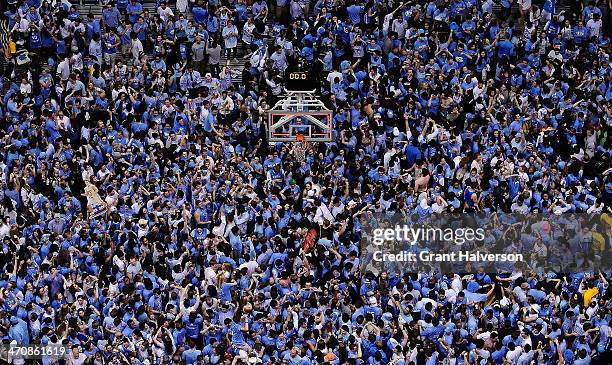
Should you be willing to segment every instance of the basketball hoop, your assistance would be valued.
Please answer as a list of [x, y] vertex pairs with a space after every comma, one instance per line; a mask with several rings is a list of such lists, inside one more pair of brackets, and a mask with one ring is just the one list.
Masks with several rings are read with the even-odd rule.
[[305, 140], [305, 136], [302, 134], [297, 134], [295, 138], [295, 142], [292, 143], [292, 147], [293, 155], [296, 160], [297, 161], [301, 162], [305, 160], [307, 148], [307, 143]]

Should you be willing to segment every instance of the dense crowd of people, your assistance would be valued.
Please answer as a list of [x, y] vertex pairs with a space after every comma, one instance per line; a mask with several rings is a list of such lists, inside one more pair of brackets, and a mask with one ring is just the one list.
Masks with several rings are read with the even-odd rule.
[[[361, 244], [380, 213], [441, 215], [453, 213], [595, 215], [604, 236], [582, 231], [570, 248], [605, 256], [610, 252], [612, 69], [610, 59], [610, 1], [572, 1], [567, 11], [559, 12], [560, 1], [494, 0], [305, 0], [157, 1], [154, 12], [137, 0], [104, 1], [101, 18], [80, 12], [80, 7], [65, 0], [12, 0], [1, 3], [0, 44], [3, 54], [0, 100], [0, 269], [0, 335], [3, 345], [61, 345], [68, 349], [68, 358], [43, 357], [42, 364], [359, 364], [370, 365], [449, 364], [610, 364], [612, 345], [610, 271], [532, 272], [517, 269], [452, 273], [362, 270]], [[289, 145], [266, 142], [266, 111], [285, 94], [285, 73], [299, 69], [310, 71], [319, 96], [333, 112], [333, 142], [311, 143], [301, 161]], [[526, 235], [516, 228], [502, 235], [511, 241], [546, 240], [548, 232]], [[244, 61], [244, 69], [232, 69], [226, 59]]]

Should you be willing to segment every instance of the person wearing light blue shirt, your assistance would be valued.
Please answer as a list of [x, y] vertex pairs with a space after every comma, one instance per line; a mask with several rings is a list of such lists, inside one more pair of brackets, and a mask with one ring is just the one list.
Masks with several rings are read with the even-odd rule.
[[356, 4], [347, 7], [346, 10], [353, 25], [358, 25], [361, 23], [364, 10], [364, 6]]
[[28, 329], [27, 322], [15, 316], [10, 317], [10, 322], [11, 326], [8, 332], [9, 339], [16, 341], [17, 344], [21, 344], [26, 345], [30, 343], [30, 339]]
[[132, 0], [127, 6], [127, 12], [129, 15], [129, 22], [133, 24], [137, 22], [139, 17], [143, 13], [143, 9], [142, 4], [139, 3], [138, 0]]
[[112, 28], [116, 28], [119, 26], [121, 14], [120, 13], [113, 5], [109, 4], [102, 12], [102, 18], [105, 26], [108, 27]]

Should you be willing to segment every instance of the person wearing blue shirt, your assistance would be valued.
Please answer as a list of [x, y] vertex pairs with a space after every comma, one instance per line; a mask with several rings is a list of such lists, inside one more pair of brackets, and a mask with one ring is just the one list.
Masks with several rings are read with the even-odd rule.
[[203, 318], [199, 314], [194, 311], [191, 311], [188, 316], [183, 318], [183, 322], [185, 326], [186, 333], [186, 337], [191, 340], [198, 344], [201, 343], [201, 336], [200, 332], [202, 328]]
[[505, 57], [509, 59], [514, 55], [514, 44], [509, 40], [502, 36], [497, 44], [497, 50], [498, 50], [497, 54], [499, 58], [501, 58]]
[[13, 341], [14, 341], [19, 345], [26, 345], [30, 343], [30, 339], [28, 329], [27, 322], [15, 316], [10, 316], [10, 322], [11, 326], [8, 332], [8, 338]]
[[[136, 23], [143, 12], [143, 9], [142, 4], [139, 3], [138, 0], [131, 0], [131, 2], [127, 5], [126, 9], [128, 14], [130, 23], [134, 24]], [[195, 12], [194, 15], [195, 17]]]
[[197, 363], [198, 361], [198, 357], [202, 356], [203, 352], [195, 347], [195, 343], [191, 342], [191, 346], [182, 353], [182, 360], [188, 365], [193, 365]]
[[578, 25], [574, 27], [572, 33], [573, 33], [574, 41], [576, 44], [581, 45], [589, 38], [589, 32], [588, 28], [585, 27], [583, 21], [579, 20]]
[[302, 48], [302, 52], [301, 53], [303, 58], [308, 61], [311, 62], [314, 60], [314, 54], [312, 46], [313, 45], [309, 42], [305, 44], [306, 45]]
[[356, 3], [354, 3], [346, 8], [346, 10], [353, 25], [358, 25], [361, 23], [364, 10], [363, 6]]
[[122, 14], [126, 13], [127, 9], [129, 5], [129, 0], [116, 0], [116, 2], [115, 2], [117, 10]]
[[193, 8], [192, 11], [193, 16], [194, 20], [197, 24], [204, 24], [206, 21], [208, 17], [208, 11], [199, 4], [202, 4], [198, 2]]
[[208, 17], [207, 24], [206, 28], [209, 33], [214, 34], [218, 33], [220, 28], [219, 19], [213, 14], [208, 13]]
[[582, 10], [583, 22], [587, 22], [593, 18], [595, 14], [599, 15], [600, 17], [602, 16], [602, 12], [601, 11], [596, 5], [595, 1], [589, 0], [588, 5], [584, 7], [583, 12]]
[[115, 65], [118, 48], [121, 43], [121, 38], [116, 35], [114, 30], [110, 29], [103, 37], [103, 47], [104, 63], [113, 66]]
[[104, 9], [102, 12], [102, 19], [106, 27], [115, 28], [119, 26], [121, 14], [120, 13], [112, 4], [108, 4]]
[[29, 38], [29, 45], [31, 49], [36, 50], [42, 48], [42, 38], [40, 29], [35, 23], [31, 23], [30, 25]]
[[229, 330], [229, 334], [231, 335], [231, 340], [232, 344], [235, 349], [240, 349], [246, 344], [243, 332], [247, 332], [249, 329], [249, 325], [248, 321], [245, 321], [243, 326], [241, 323], [241, 318], [236, 315], [233, 319], [227, 318], [225, 320], [225, 324]]
[[428, 59], [429, 45], [429, 43], [427, 39], [424, 35], [424, 31], [423, 34], [420, 29], [418, 39], [416, 40], [414, 44], [414, 48], [419, 52], [420, 57], [424, 60]]
[[556, 1], [558, 0], [545, 0], [544, 3], [541, 16], [542, 16], [542, 20], [545, 22], [549, 21], [555, 13], [556, 9]]

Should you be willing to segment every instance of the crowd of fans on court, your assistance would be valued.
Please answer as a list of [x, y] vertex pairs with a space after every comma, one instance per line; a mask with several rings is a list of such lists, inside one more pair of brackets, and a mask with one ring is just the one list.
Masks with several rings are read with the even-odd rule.
[[[360, 265], [360, 244], [379, 213], [432, 215], [450, 213], [600, 215], [601, 229], [610, 233], [612, 86], [609, 34], [610, 1], [575, 1], [562, 13], [556, 0], [420, 0], [416, 1], [306, 0], [180, 0], [171, 6], [160, 0], [153, 12], [136, 0], [105, 1], [100, 20], [65, 0], [10, 0], [1, 5], [5, 30], [1, 43], [5, 58], [0, 96], [0, 337], [4, 344], [62, 345], [69, 349], [69, 364], [365, 364], [610, 364], [610, 271], [561, 273], [497, 272], [447, 273], [365, 272]], [[333, 112], [334, 142], [311, 143], [303, 161], [286, 145], [266, 142], [266, 110], [283, 96], [286, 71], [306, 69], [315, 80], [318, 95]], [[609, 235], [593, 235], [578, 229], [572, 249], [608, 254], [611, 246]], [[512, 232], [515, 241], [547, 238]], [[233, 69], [225, 59], [244, 61], [244, 69]], [[56, 364], [57, 358], [45, 357], [43, 364]]]

